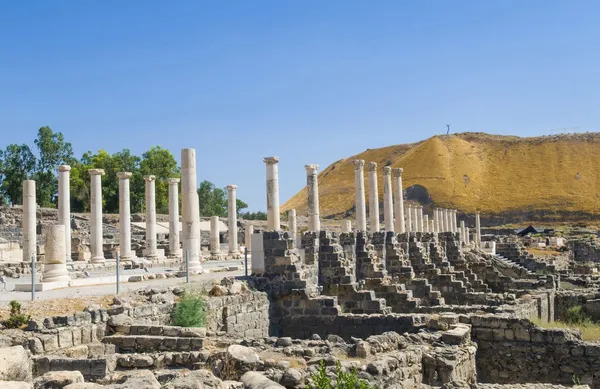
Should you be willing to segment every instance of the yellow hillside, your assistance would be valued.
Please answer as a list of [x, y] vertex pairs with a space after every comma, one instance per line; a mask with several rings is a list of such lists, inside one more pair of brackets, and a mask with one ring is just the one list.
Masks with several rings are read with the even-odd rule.
[[[355, 191], [353, 159], [378, 162], [379, 171], [379, 196], [383, 197], [381, 168], [387, 164], [404, 169], [403, 180], [404, 189], [417, 184], [426, 188], [433, 202], [437, 206], [457, 209], [461, 212], [470, 213], [480, 210], [485, 215], [528, 212], [581, 216], [600, 213], [600, 134], [596, 133], [563, 135], [528, 138], [490, 135], [481, 133], [463, 133], [454, 135], [436, 136], [418, 143], [373, 149], [334, 163], [322, 171], [319, 176], [320, 206], [321, 215], [327, 217], [353, 213]], [[306, 213], [306, 187], [283, 204], [282, 211], [295, 208], [300, 216]], [[365, 185], [369, 184], [365, 172]]]

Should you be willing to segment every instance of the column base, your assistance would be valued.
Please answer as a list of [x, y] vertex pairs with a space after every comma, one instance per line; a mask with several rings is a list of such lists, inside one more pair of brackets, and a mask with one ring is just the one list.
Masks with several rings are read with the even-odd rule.
[[179, 251], [174, 251], [169, 253], [168, 258], [172, 259], [183, 258], [182, 251], [183, 250], [177, 250]]
[[105, 263], [106, 261], [107, 260], [103, 257], [92, 257], [89, 262], [92, 263]]
[[70, 277], [67, 270], [66, 263], [59, 263], [57, 264], [45, 264], [42, 273], [42, 282], [66, 282], [70, 281]]

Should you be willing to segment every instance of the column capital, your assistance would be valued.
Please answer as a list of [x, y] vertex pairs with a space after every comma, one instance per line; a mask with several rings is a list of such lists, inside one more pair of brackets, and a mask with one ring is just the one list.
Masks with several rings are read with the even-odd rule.
[[308, 164], [310, 165], [305, 165], [305, 168], [308, 175], [317, 174], [317, 172], [319, 165], [313, 164]]
[[370, 172], [376, 171], [377, 167], [377, 163], [375, 162], [368, 162], [367, 165], [367, 170]]
[[394, 168], [392, 169], [393, 173], [393, 176], [396, 178], [402, 177], [403, 169], [404, 168]]
[[384, 166], [383, 169], [383, 175], [390, 175], [392, 171], [392, 168], [389, 166]]
[[352, 163], [355, 167], [356, 170], [362, 170], [364, 168], [365, 162], [364, 160], [363, 160], [356, 159], [352, 161]]
[[104, 169], [88, 169], [88, 173], [91, 175], [104, 175], [105, 173]]
[[61, 165], [58, 167], [58, 171], [61, 172], [67, 172], [71, 170], [71, 167], [68, 165]]
[[227, 189], [228, 191], [232, 191], [237, 189], [237, 185], [231, 184], [229, 185], [227, 185]]
[[148, 176], [144, 176], [144, 180], [147, 182], [151, 182], [156, 180], [156, 177], [153, 175], [146, 175]]
[[168, 178], [167, 180], [168, 184], [173, 185], [178, 184], [180, 182], [180, 178]]
[[132, 177], [132, 173], [130, 172], [119, 172], [118, 171], [117, 176], [120, 180], [130, 179]]
[[275, 156], [271, 156], [273, 157], [264, 157], [264, 162], [268, 165], [277, 164], [279, 161], [279, 157]]

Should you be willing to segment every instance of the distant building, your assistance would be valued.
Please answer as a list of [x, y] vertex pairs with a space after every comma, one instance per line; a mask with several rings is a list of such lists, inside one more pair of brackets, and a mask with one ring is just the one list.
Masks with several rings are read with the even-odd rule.
[[528, 225], [530, 226], [524, 228], [515, 230], [516, 235], [520, 236], [524, 236], [530, 234], [550, 234], [554, 233], [554, 229], [545, 227], [535, 227], [531, 225]]

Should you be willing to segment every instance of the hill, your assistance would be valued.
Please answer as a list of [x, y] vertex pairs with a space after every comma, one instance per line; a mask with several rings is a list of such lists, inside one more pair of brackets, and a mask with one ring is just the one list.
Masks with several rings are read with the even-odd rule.
[[[462, 133], [450, 135], [436, 136], [420, 142], [367, 150], [361, 153], [333, 163], [319, 174], [320, 208], [322, 217], [329, 218], [348, 217], [354, 214], [354, 168], [351, 161], [357, 159], [378, 162], [379, 196], [382, 201], [383, 193], [381, 166], [403, 167], [403, 185], [407, 199], [424, 205], [427, 209], [435, 206], [458, 209], [460, 213], [471, 214], [479, 210], [485, 219], [499, 223], [513, 222], [523, 220], [540, 220], [549, 221], [567, 218], [574, 220], [590, 219], [600, 214], [600, 133], [569, 134], [526, 138], [475, 133]], [[282, 212], [295, 208], [300, 216], [306, 214], [306, 187], [282, 205]], [[365, 168], [365, 185], [368, 194], [368, 182]]]

